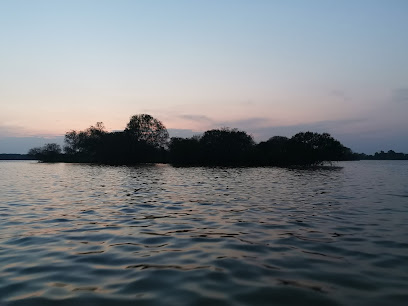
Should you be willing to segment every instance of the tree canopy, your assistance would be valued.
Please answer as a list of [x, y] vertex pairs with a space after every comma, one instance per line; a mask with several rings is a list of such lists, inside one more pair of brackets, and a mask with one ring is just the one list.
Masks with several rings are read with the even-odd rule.
[[65, 141], [64, 151], [68, 154], [76, 154], [95, 155], [102, 144], [103, 138], [107, 133], [104, 126], [103, 122], [97, 122], [95, 126], [91, 126], [87, 129], [83, 131], [78, 132], [74, 130], [66, 133], [64, 141]]
[[[30, 155], [44, 161], [57, 161], [80, 162], [115, 164], [133, 164], [137, 163], [166, 162], [185, 165], [248, 166], [268, 166], [315, 165], [328, 161], [353, 159], [354, 155], [349, 148], [344, 147], [340, 142], [326, 133], [301, 132], [290, 138], [279, 136], [273, 136], [269, 140], [256, 144], [251, 135], [238, 129], [224, 128], [207, 130], [201, 135], [188, 138], [173, 137], [170, 141], [168, 131], [160, 121], [147, 114], [139, 114], [131, 117], [124, 131], [107, 132], [102, 122], [81, 131], [72, 130], [66, 133], [65, 138], [64, 155], [60, 146], [56, 144], [47, 144], [39, 148], [34, 148], [29, 151]], [[390, 151], [386, 156], [395, 157], [397, 153]]]
[[62, 150], [61, 151], [61, 146], [55, 143], [48, 143], [41, 147], [37, 147], [33, 148], [28, 151], [28, 155], [32, 156], [40, 160], [50, 162], [54, 162], [59, 160]]
[[160, 148], [164, 148], [168, 145], [169, 136], [168, 132], [164, 125], [158, 120], [147, 114], [141, 114], [132, 116], [125, 130], [125, 132], [131, 136], [133, 140], [140, 142], [144, 142], [155, 147]]
[[351, 154], [351, 150], [342, 145], [339, 141], [333, 138], [330, 134], [326, 133], [300, 132], [292, 137], [289, 142], [289, 163], [297, 162], [299, 164], [304, 164], [308, 165], [321, 163], [325, 161], [342, 160], [349, 154]]
[[200, 140], [201, 148], [203, 151], [203, 162], [213, 164], [238, 164], [246, 162], [248, 155], [255, 143], [252, 137], [245, 132], [235, 129], [224, 128], [220, 129], [215, 129], [207, 131], [204, 133]]

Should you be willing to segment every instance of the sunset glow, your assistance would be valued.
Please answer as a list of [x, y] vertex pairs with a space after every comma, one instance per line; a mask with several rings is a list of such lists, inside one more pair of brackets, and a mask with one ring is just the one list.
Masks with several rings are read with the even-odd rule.
[[122, 130], [133, 114], [147, 113], [160, 119], [169, 130], [187, 130], [192, 133], [222, 126], [236, 127], [250, 132], [260, 141], [279, 134], [289, 135], [302, 130], [328, 131], [354, 150], [371, 152], [377, 149], [390, 149], [407, 151], [408, 125], [405, 114], [408, 110], [408, 36], [407, 1], [352, 1], [330, 4], [326, 1], [296, 2], [274, 1], [214, 1], [198, 3], [187, 1], [168, 2], [132, 1], [1, 1], [0, 6], [0, 35], [3, 47], [0, 51], [0, 152], [21, 150], [6, 147], [4, 139], [12, 137], [59, 136], [72, 129], [84, 129], [100, 120], [109, 130]]

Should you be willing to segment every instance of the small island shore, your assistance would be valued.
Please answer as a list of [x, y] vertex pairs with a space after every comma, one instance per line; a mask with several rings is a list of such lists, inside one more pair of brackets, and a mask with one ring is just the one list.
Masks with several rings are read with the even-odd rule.
[[61, 162], [92, 163], [116, 165], [126, 165], [144, 163], [169, 163], [174, 165], [191, 166], [265, 166], [306, 167], [322, 165], [335, 161], [370, 159], [408, 159], [408, 155], [392, 151], [376, 153], [374, 156], [355, 153], [335, 139], [329, 133], [300, 132], [290, 138], [282, 136], [274, 136], [263, 142], [255, 143], [253, 137], [246, 132], [237, 129], [225, 128], [209, 130], [200, 135], [194, 136], [190, 138], [170, 137], [164, 125], [158, 120], [147, 114], [133, 115], [124, 131], [107, 132], [102, 122], [81, 131], [72, 130], [66, 133], [64, 147], [54, 143], [31, 149], [23, 159], [37, 159], [43, 162]]

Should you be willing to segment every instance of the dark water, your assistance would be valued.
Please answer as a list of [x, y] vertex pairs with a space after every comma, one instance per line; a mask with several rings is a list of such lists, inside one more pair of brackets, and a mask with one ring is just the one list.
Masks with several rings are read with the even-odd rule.
[[7, 305], [323, 305], [407, 305], [408, 301], [408, 162], [369, 161], [341, 163], [342, 169], [328, 170], [293, 170], [274, 168], [176, 168], [166, 165], [130, 167], [115, 167], [68, 164], [41, 164], [34, 162], [3, 162], [0, 166], [0, 304]]

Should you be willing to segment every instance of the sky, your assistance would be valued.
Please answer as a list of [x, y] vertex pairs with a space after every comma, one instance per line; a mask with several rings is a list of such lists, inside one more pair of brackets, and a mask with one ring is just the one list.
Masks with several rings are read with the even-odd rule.
[[29, 148], [49, 142], [62, 143], [64, 134], [71, 130], [82, 130], [102, 120], [108, 130], [123, 130], [132, 115], [146, 113], [162, 121], [172, 136], [191, 136], [209, 129], [224, 127], [238, 128], [252, 134], [257, 142], [278, 135], [291, 136], [300, 131], [328, 132], [355, 152], [373, 153], [380, 150], [408, 153], [408, 0], [329, 0], [291, 1], [267, 0], [149, 1], [102, 0], [60, 1], [0, 0], [0, 153], [26, 153]]

